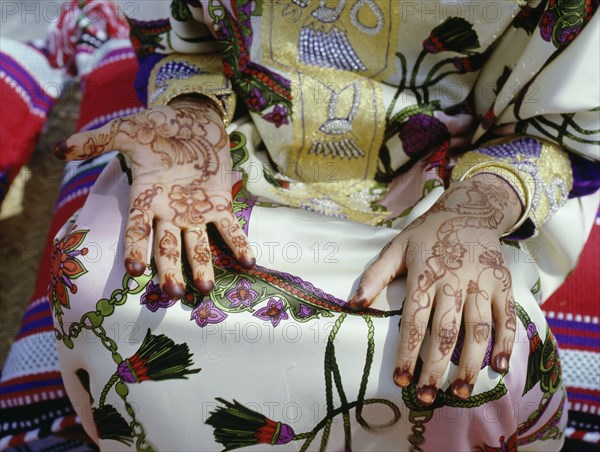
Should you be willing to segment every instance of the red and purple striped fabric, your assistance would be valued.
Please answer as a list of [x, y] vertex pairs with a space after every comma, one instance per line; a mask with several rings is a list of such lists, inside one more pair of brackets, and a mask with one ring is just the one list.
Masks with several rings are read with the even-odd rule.
[[563, 371], [563, 377], [567, 386], [569, 405], [569, 424], [566, 435], [574, 439], [600, 444], [600, 311], [598, 307], [600, 298], [600, 259], [598, 258], [600, 249], [600, 214], [596, 220], [578, 266], [565, 283], [543, 306], [546, 317], [559, 345]]

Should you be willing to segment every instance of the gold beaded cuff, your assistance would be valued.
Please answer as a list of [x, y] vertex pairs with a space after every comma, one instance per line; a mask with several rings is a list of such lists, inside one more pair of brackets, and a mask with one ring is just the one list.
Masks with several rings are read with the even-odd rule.
[[[537, 234], [538, 228], [561, 206], [566, 202], [573, 183], [572, 171], [568, 155], [558, 145], [535, 138], [511, 136], [492, 141], [477, 150], [468, 152], [461, 156], [452, 172], [452, 181], [461, 181], [476, 174], [488, 173], [497, 175], [509, 183], [519, 198], [523, 206], [523, 213], [519, 219], [503, 236], [525, 238]], [[529, 227], [522, 227], [527, 223]]]
[[210, 100], [221, 113], [225, 126], [230, 123], [235, 113], [236, 97], [229, 80], [223, 74], [221, 58], [216, 54], [196, 55], [186, 55], [178, 54], [163, 58], [160, 62], [156, 64], [151, 73], [148, 84], [148, 106], [166, 105], [175, 98], [187, 94], [204, 97]]

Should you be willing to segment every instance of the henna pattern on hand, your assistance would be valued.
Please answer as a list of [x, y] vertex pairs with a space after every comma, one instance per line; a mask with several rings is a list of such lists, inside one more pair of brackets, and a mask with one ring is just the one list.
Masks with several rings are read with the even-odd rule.
[[174, 214], [173, 222], [180, 227], [187, 227], [197, 225], [201, 225], [206, 222], [204, 215], [212, 210], [214, 206], [207, 195], [205, 190], [201, 186], [198, 179], [185, 186], [179, 185], [174, 185], [167, 196], [170, 200], [169, 205], [173, 210]]
[[248, 243], [245, 237], [240, 235], [232, 237], [232, 244], [234, 245], [235, 249], [242, 250], [243, 250], [247, 249], [248, 245]]
[[114, 139], [118, 131], [120, 120], [116, 120], [111, 125], [108, 133], [101, 133], [97, 131], [90, 137], [88, 133], [89, 137], [81, 147], [82, 149], [82, 153], [76, 153], [76, 149], [79, 145], [67, 145], [66, 140], [62, 140], [53, 147], [53, 152], [55, 156], [61, 160], [66, 160], [69, 154], [77, 154], [77, 158], [85, 160], [95, 157], [107, 151], [113, 151]]
[[208, 240], [205, 234], [202, 234], [196, 231], [192, 231], [189, 233], [196, 235], [195, 242], [193, 249], [192, 258], [195, 263], [201, 265], [206, 265], [210, 264], [211, 260], [211, 255]]
[[138, 208], [132, 208], [130, 211], [130, 224], [125, 233], [127, 246], [126, 253], [126, 266], [132, 267], [132, 271], [137, 274], [143, 273], [144, 269], [141, 263], [145, 262], [145, 258], [142, 254], [139, 243], [148, 239], [151, 231], [151, 226], [148, 214], [145, 210]]
[[166, 230], [163, 236], [159, 242], [159, 254], [164, 257], [171, 261], [175, 266], [180, 256], [179, 244], [177, 239], [175, 235], [170, 231]]
[[491, 329], [492, 329], [490, 324], [486, 322], [479, 322], [472, 325], [473, 331], [473, 335], [475, 342], [479, 344], [488, 342], [491, 333]]
[[456, 317], [450, 323], [442, 324], [440, 331], [440, 342], [438, 348], [442, 356], [442, 358], [448, 355], [454, 348], [458, 334], [458, 327]]
[[403, 368], [398, 367], [394, 370], [393, 379], [395, 384], [401, 388], [405, 388], [409, 385], [411, 380], [413, 376], [410, 370], [412, 366], [412, 360], [407, 360], [402, 367]]
[[143, 192], [134, 200], [133, 205], [136, 208], [144, 209], [148, 210], [151, 208], [151, 204], [155, 197], [159, 194], [163, 192], [163, 186], [158, 184], [154, 184], [151, 189], [147, 189]]
[[[220, 165], [220, 161], [218, 153], [227, 143], [228, 137], [223, 127], [213, 120], [207, 109], [186, 107], [174, 109], [174, 118], [170, 110], [164, 110], [156, 108], [145, 111], [114, 122], [115, 130], [111, 129], [111, 134], [107, 136], [106, 143], [93, 142], [89, 145], [97, 147], [111, 142], [113, 137], [120, 133], [137, 143], [148, 147], [155, 153], [160, 155], [162, 163], [167, 170], [176, 165], [193, 164], [201, 173], [203, 177], [216, 174]], [[212, 133], [218, 136], [212, 141], [208, 138]], [[97, 149], [97, 153], [103, 152]]]
[[[432, 288], [440, 281], [444, 279], [443, 293], [454, 300], [454, 309], [457, 314], [462, 310], [463, 302], [461, 278], [457, 272], [463, 267], [467, 249], [460, 238], [460, 233], [464, 228], [491, 230], [497, 229], [504, 219], [504, 210], [510, 204], [517, 204], [515, 197], [511, 197], [508, 187], [482, 183], [477, 180], [471, 180], [469, 184], [451, 187], [435, 205], [424, 215], [413, 222], [405, 231], [410, 231], [425, 223], [427, 218], [441, 212], [454, 215], [441, 223], [436, 232], [436, 241], [433, 245], [431, 254], [425, 261], [425, 268], [417, 277], [417, 287], [407, 301], [414, 303], [417, 307], [409, 324], [414, 326], [418, 313], [422, 310], [431, 308], [433, 300]], [[477, 302], [480, 296], [490, 301], [487, 292], [480, 290], [478, 281], [483, 273], [491, 269], [496, 280], [501, 283], [502, 291], [507, 293], [506, 313], [509, 318], [505, 323], [505, 327], [514, 331], [516, 324], [514, 312], [514, 300], [509, 296], [511, 284], [510, 274], [499, 251], [480, 244], [484, 249], [479, 256], [479, 263], [485, 266], [477, 278], [468, 282], [467, 293], [474, 293]], [[440, 343], [438, 347], [442, 357], [447, 356], [456, 338], [458, 328], [455, 317], [450, 323], [440, 328]], [[475, 326], [475, 340], [488, 340], [491, 328], [485, 321]], [[414, 328], [409, 328], [409, 351], [413, 351], [423, 338], [417, 334]], [[442, 317], [446, 317], [447, 311]]]
[[167, 271], [164, 276], [164, 285], [162, 288], [163, 292], [171, 299], [179, 299], [185, 297], [185, 289], [182, 283], [177, 282], [177, 277], [173, 271]]
[[423, 406], [428, 406], [432, 404], [435, 399], [437, 395], [438, 381], [432, 374], [429, 379], [429, 384], [423, 386], [417, 389], [416, 393], [418, 402]]
[[490, 247], [486, 247], [479, 257], [479, 262], [487, 267], [482, 272], [491, 268], [493, 277], [501, 283], [502, 287], [502, 291], [505, 295], [505, 312], [508, 318], [506, 321], [504, 326], [511, 331], [516, 331], [516, 323], [515, 302], [510, 290], [512, 283], [511, 275], [509, 269], [505, 266], [503, 257], [499, 250]]
[[469, 398], [471, 394], [474, 387], [473, 381], [474, 381], [476, 370], [472, 368], [468, 367], [466, 370], [465, 377], [464, 379], [457, 379], [452, 383], [451, 390], [452, 394], [456, 397], [462, 400], [465, 400]]
[[[424, 336], [422, 329], [415, 323], [410, 323], [407, 332], [408, 336], [408, 347], [409, 351], [413, 352], [421, 342]], [[414, 316], [413, 319], [414, 321]]]

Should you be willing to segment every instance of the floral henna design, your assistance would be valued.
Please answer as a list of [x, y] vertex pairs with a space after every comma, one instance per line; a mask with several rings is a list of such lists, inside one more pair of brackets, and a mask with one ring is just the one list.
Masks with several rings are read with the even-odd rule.
[[151, 230], [151, 226], [149, 217], [146, 211], [139, 208], [135, 207], [130, 210], [130, 224], [125, 233], [127, 247], [126, 252], [125, 266], [127, 270], [131, 275], [138, 276], [142, 274], [146, 269], [144, 263], [146, 258], [142, 254], [142, 247], [138, 244], [145, 242], [149, 237]]
[[447, 296], [454, 299], [454, 305], [456, 314], [462, 312], [463, 300], [462, 289], [458, 289], [454, 288], [449, 284], [444, 284], [442, 291]]
[[232, 239], [232, 245], [233, 243], [235, 249], [239, 250], [243, 250], [247, 249], [248, 245], [248, 243], [245, 237], [243, 236], [234, 236]]
[[[87, 139], [82, 148], [82, 152], [78, 154], [78, 159], [86, 160], [97, 156], [107, 151], [113, 150], [114, 139], [119, 129], [120, 121], [114, 121], [111, 125], [110, 129], [108, 133], [97, 133]], [[74, 154], [78, 145], [67, 146], [66, 140], [62, 140], [54, 146], [53, 151], [54, 155], [61, 160], [65, 160], [69, 154]]]
[[[227, 231], [232, 236], [236, 234], [241, 228], [238, 222], [236, 221], [232, 221], [230, 217], [225, 217], [220, 220], [220, 225], [222, 229], [223, 230]], [[218, 207], [218, 205], [217, 210], [226, 210]]]
[[145, 210], [135, 207], [130, 210], [130, 225], [125, 232], [126, 242], [126, 252], [125, 265], [127, 272], [133, 276], [140, 276], [146, 269], [145, 263], [146, 257], [142, 255], [142, 248], [139, 244], [146, 241], [149, 237], [151, 230], [150, 218]]
[[169, 205], [174, 210], [174, 217], [173, 222], [180, 227], [187, 227], [195, 225], [200, 225], [205, 223], [205, 219], [204, 215], [213, 209], [214, 205], [210, 200], [205, 191], [198, 183], [198, 181], [194, 181], [186, 186], [178, 185], [174, 185], [168, 195], [170, 200]]
[[179, 245], [176, 237], [171, 231], [165, 230], [163, 236], [159, 242], [159, 254], [164, 257], [171, 261], [175, 266], [180, 256]]
[[[430, 290], [434, 285], [448, 274], [454, 275], [459, 285], [455, 288], [444, 286], [446, 294], [455, 298], [455, 304], [459, 310], [462, 306], [462, 292], [460, 288], [460, 279], [455, 272], [463, 267], [467, 249], [459, 238], [459, 233], [463, 228], [492, 229], [497, 228], [504, 218], [503, 210], [509, 203], [509, 188], [503, 186], [499, 187], [473, 179], [469, 185], [450, 187], [441, 202], [436, 203], [426, 214], [409, 226], [407, 230], [413, 229], [423, 223], [427, 217], [440, 212], [457, 214], [440, 224], [436, 233], [437, 239], [432, 248], [432, 253], [425, 263], [425, 269], [417, 278], [418, 286], [416, 291], [411, 294], [411, 301], [419, 306], [414, 314], [415, 318], [419, 311], [430, 308], [432, 302]], [[501, 253], [496, 250], [486, 248], [479, 260], [481, 264], [494, 268], [497, 279], [501, 280], [505, 289], [510, 288], [510, 273], [504, 265]], [[452, 195], [459, 192], [464, 193], [464, 201], [451, 203]]]
[[[226, 145], [228, 137], [224, 129], [206, 115], [208, 110], [185, 107], [176, 109], [174, 119], [163, 110], [154, 109], [143, 112], [117, 122], [117, 133], [122, 133], [141, 145], [149, 146], [152, 151], [160, 155], [163, 164], [168, 170], [175, 165], [194, 164], [195, 168], [201, 171], [203, 176], [213, 175], [217, 173], [220, 163], [218, 152]], [[211, 143], [207, 137], [209, 133], [207, 127], [211, 127], [211, 132], [218, 132], [218, 137], [215, 143]]]
[[467, 285], [467, 295], [472, 294], [474, 294], [476, 296], [481, 292], [479, 288], [479, 286], [477, 282], [473, 280], [469, 280], [468, 284]]
[[135, 207], [130, 210], [130, 222], [131, 226], [127, 229], [125, 234], [126, 238], [130, 244], [134, 244], [149, 237], [151, 229], [150, 219], [146, 211], [137, 207]]
[[194, 244], [192, 258], [195, 263], [201, 265], [208, 265], [211, 261], [211, 255], [208, 241], [205, 235], [194, 231], [193, 234], [196, 235], [196, 243]]
[[[489, 294], [485, 291], [480, 289], [477, 281], [473, 280], [469, 280], [467, 288], [467, 294], [470, 294], [474, 296], [475, 308], [477, 310], [479, 319], [483, 318], [479, 305], [479, 296], [489, 302]], [[491, 326], [488, 322], [480, 321], [472, 324], [473, 332], [473, 336], [476, 342], [479, 343], [488, 342], [491, 331]]]
[[[473, 179], [470, 186], [452, 187], [446, 191], [445, 201], [435, 205], [427, 212], [430, 214], [441, 212], [449, 212], [461, 215], [453, 220], [463, 221], [463, 227], [471, 226], [491, 229], [495, 228], [501, 223], [504, 218], [503, 210], [508, 204], [509, 195], [508, 188], [501, 186], [500, 187], [490, 184], [485, 184], [477, 180]], [[464, 193], [466, 200], [455, 205], [447, 205], [447, 201], [455, 193], [460, 191]], [[465, 223], [466, 219], [470, 223]]]
[[[484, 247], [483, 252], [479, 255], [478, 262], [485, 266], [478, 276], [477, 281], [469, 281], [469, 290], [475, 294], [475, 303], [479, 311], [479, 298], [482, 297], [488, 302], [490, 298], [488, 293], [479, 289], [479, 281], [485, 276], [491, 274], [493, 278], [501, 283], [501, 292], [505, 294], [506, 298], [504, 303], [505, 313], [508, 319], [504, 322], [504, 326], [508, 331], [516, 332], [516, 323], [515, 302], [510, 290], [512, 286], [511, 277], [509, 269], [504, 265], [504, 261], [501, 253], [492, 247]], [[503, 351], [497, 354], [493, 360], [493, 367], [500, 372], [506, 372], [508, 369], [508, 365], [513, 345], [510, 339], [504, 337], [502, 347]], [[475, 340], [479, 343], [488, 341], [491, 333], [491, 325], [482, 322], [482, 323], [474, 325], [474, 334]], [[500, 334], [500, 331], [496, 331], [497, 338]]]
[[510, 288], [512, 287], [512, 281], [509, 269], [504, 264], [504, 260], [502, 254], [496, 249], [490, 247], [486, 247], [479, 257], [479, 262], [487, 267], [484, 270], [492, 269], [494, 278], [501, 282], [502, 286], [502, 292], [506, 292], [505, 311], [508, 318], [505, 322], [505, 327], [511, 331], [516, 331], [516, 323], [515, 302], [513, 297], [510, 292]]

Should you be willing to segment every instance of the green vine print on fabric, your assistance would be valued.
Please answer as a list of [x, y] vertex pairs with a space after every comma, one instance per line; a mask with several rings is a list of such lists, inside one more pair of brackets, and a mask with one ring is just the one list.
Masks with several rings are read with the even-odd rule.
[[[573, 113], [564, 113], [560, 115], [562, 121], [557, 121], [542, 115], [520, 120], [517, 124], [516, 132], [520, 134], [527, 134], [531, 127], [544, 137], [557, 143], [564, 149], [577, 154], [581, 155], [581, 152], [570, 144], [571, 141], [585, 145], [594, 146], [600, 145], [600, 141], [590, 137], [600, 134], [600, 129], [588, 129], [577, 123], [577, 114]], [[600, 111], [600, 107], [598, 107], [590, 111]]]
[[[54, 329], [56, 339], [70, 349], [75, 348], [75, 341], [85, 330], [99, 338], [101, 344], [111, 355], [117, 370], [104, 386], [96, 406], [91, 406], [100, 439], [111, 439], [130, 445], [135, 441], [136, 449], [144, 451], [154, 450], [148, 441], [143, 425], [136, 419], [136, 411], [127, 399], [129, 392], [128, 385], [141, 383], [150, 380], [156, 381], [185, 378], [191, 374], [198, 373], [201, 369], [192, 369], [192, 357], [187, 344], [178, 344], [164, 335], [152, 335], [149, 329], [137, 352], [125, 359], [119, 352], [117, 342], [110, 337], [103, 326], [104, 320], [112, 315], [116, 309], [126, 303], [129, 295], [136, 295], [142, 292], [155, 274], [151, 273], [135, 278], [127, 274], [123, 277], [122, 287], [114, 290], [109, 298], [100, 299], [96, 304], [95, 309], [84, 314], [78, 322], [72, 322], [67, 329], [61, 317], [57, 316], [57, 325]], [[123, 402], [129, 421], [125, 420], [121, 414], [111, 405], [106, 403], [107, 396], [114, 386], [115, 392]], [[91, 405], [95, 402], [90, 393]]]
[[[514, 113], [518, 120], [516, 132], [520, 134], [527, 134], [531, 129], [535, 129], [535, 133], [547, 138], [557, 143], [567, 151], [579, 153], [572, 143], [577, 143], [587, 146], [598, 146], [600, 141], [591, 138], [600, 132], [598, 129], [588, 129], [578, 122], [578, 115], [574, 113], [560, 113], [560, 121], [553, 116], [538, 115], [530, 118], [522, 118], [520, 114], [522, 104], [531, 87], [545, 68], [557, 58], [574, 40], [590, 21], [598, 6], [599, 2], [594, 0], [549, 0], [541, 3], [548, 6], [539, 19], [539, 32], [542, 39], [551, 43], [556, 49], [546, 62], [543, 67], [523, 88], [519, 96], [514, 102]], [[532, 13], [532, 17], [538, 17], [539, 7]], [[516, 26], [521, 26], [523, 21], [517, 21]], [[598, 111], [600, 107], [596, 107], [589, 111]]]
[[561, 48], [572, 42], [590, 20], [597, 6], [598, 2], [594, 0], [549, 0], [547, 8], [542, 15], [539, 25], [541, 38], [551, 43], [557, 48]]
[[[325, 354], [324, 365], [327, 412], [321, 421], [317, 423], [313, 429], [297, 435], [289, 425], [273, 421], [235, 401], [229, 402], [221, 398], [216, 399], [225, 406], [218, 407], [205, 422], [214, 428], [215, 440], [223, 445], [226, 451], [258, 444], [268, 444], [275, 445], [284, 444], [294, 441], [303, 441], [300, 451], [306, 451], [322, 430], [320, 450], [325, 450], [329, 441], [333, 420], [341, 414], [343, 421], [346, 450], [352, 450], [352, 434], [350, 426], [350, 411], [354, 410], [355, 419], [363, 428], [369, 431], [384, 430], [394, 425], [400, 420], [401, 414], [397, 405], [387, 399], [365, 399], [366, 390], [373, 360], [375, 346], [374, 339], [374, 326], [370, 316], [362, 315], [367, 327], [367, 352], [359, 392], [355, 401], [349, 402], [343, 386], [341, 373], [337, 363], [335, 348], [336, 337], [348, 313], [343, 313], [337, 319], [328, 338]], [[392, 416], [387, 423], [379, 425], [370, 424], [361, 414], [365, 405], [382, 404], [390, 409]], [[334, 387], [340, 402], [338, 407], [334, 406]]]

